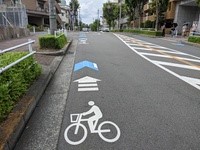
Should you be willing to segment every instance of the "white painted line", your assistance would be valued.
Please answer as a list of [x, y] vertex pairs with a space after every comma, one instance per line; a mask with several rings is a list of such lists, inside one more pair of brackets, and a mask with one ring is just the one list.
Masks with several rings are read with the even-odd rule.
[[175, 57], [182, 60], [186, 60], [194, 62], [199, 62], [200, 64], [200, 60], [187, 58], [181, 57]]
[[177, 59], [190, 61], [195, 62], [199, 62], [200, 64], [200, 60], [187, 58], [181, 57], [179, 57], [167, 55], [156, 54], [150, 53], [141, 53], [143, 52], [139, 53], [142, 55], [151, 56], [159, 57], [168, 58], [176, 58]]
[[[160, 50], [155, 50], [155, 51], [167, 53], [177, 54], [184, 55], [188, 55], [188, 54], [176, 51], [172, 51]], [[169, 50], [170, 50], [170, 49], [169, 48]]]
[[78, 87], [95, 87], [99, 86], [95, 83], [93, 84], [78, 84]]
[[179, 64], [167, 62], [157, 61], [151, 61], [156, 64], [169, 66], [181, 68], [187, 69], [198, 70], [200, 71], [200, 68], [194, 66]]
[[188, 77], [182, 76], [182, 79], [187, 81], [191, 83], [198, 84], [200, 84], [200, 79]]
[[79, 93], [80, 92], [89, 91], [98, 91], [99, 90], [97, 86], [96, 88], [78, 88]]
[[144, 50], [151, 51], [153, 50], [149, 48], [139, 47], [130, 47], [138, 50]]
[[167, 55], [156, 54], [150, 53], [140, 53], [141, 55], [152, 56], [158, 57], [169, 58], [173, 58]]
[[156, 48], [165, 49], [170, 49], [168, 48], [156, 45], [149, 45], [148, 47]]
[[[92, 133], [93, 134], [95, 133], [99, 135], [102, 140], [109, 143], [115, 142], [120, 138], [121, 132], [118, 126], [114, 122], [108, 121], [100, 122], [102, 117], [104, 116], [100, 108], [97, 105], [96, 106], [94, 101], [89, 101], [88, 104], [91, 108], [85, 112], [78, 114], [70, 114], [70, 120], [71, 124], [65, 129], [64, 134], [65, 141], [72, 145], [76, 145], [80, 144], [86, 140], [88, 133]], [[109, 137], [104, 135], [103, 133], [108, 133], [111, 132], [112, 136], [111, 138]], [[89, 129], [87, 128], [85, 123], [83, 124], [82, 122], [87, 122], [89, 127]], [[112, 133], [114, 131], [110, 129], [115, 129], [113, 130], [116, 132]], [[87, 117], [82, 117], [84, 116], [89, 116]], [[72, 130], [72, 128], [74, 129], [75, 127], [75, 130]], [[73, 136], [70, 138], [68, 137]], [[81, 128], [81, 130], [78, 129]], [[75, 137], [77, 138], [72, 138]]]
[[97, 79], [87, 76], [85, 77], [84, 77], [80, 79], [74, 81], [72, 82], [85, 83], [96, 83], [98, 81], [102, 81], [98, 79]]
[[[126, 45], [136, 53], [143, 58], [152, 63], [158, 67], [173, 75], [178, 78], [194, 87], [199, 90], [200, 90], [200, 86], [199, 86], [196, 84], [189, 82], [188, 81], [183, 79], [182, 76], [181, 76], [174, 72], [168, 69], [163, 66], [153, 62], [153, 61], [143, 55], [142, 55], [138, 52], [135, 50], [130, 46], [124, 42], [122, 38], [120, 38], [117, 34], [113, 34], [116, 36]], [[195, 56], [194, 56], [192, 57], [199, 58]], [[191, 54], [190, 56], [192, 56]]]

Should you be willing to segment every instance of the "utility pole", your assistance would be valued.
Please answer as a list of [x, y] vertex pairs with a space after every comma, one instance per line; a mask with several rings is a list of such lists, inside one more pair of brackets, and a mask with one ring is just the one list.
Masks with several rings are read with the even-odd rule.
[[55, 32], [57, 28], [56, 15], [55, 4], [55, 0], [49, 0], [49, 16], [50, 28], [50, 32], [53, 36], [54, 34], [54, 30]]
[[99, 22], [100, 24], [99, 15], [99, 10], [98, 8], [97, 17], [97, 31], [99, 31]]
[[121, 31], [121, 12], [122, 14], [121, 10], [122, 8], [121, 0], [119, 0], [120, 6], [119, 19], [119, 27], [118, 27]]
[[159, 17], [159, 0], [156, 0], [156, 18], [155, 31], [159, 30], [158, 29], [158, 25]]
[[73, 17], [72, 22], [73, 20], [72, 24], [73, 22], [73, 30], [74, 32], [75, 20], [75, 9], [74, 11], [75, 7], [74, 9], [75, 5], [74, 7], [75, 3], [74, 5], [74, 0], [72, 1], [72, 5]]

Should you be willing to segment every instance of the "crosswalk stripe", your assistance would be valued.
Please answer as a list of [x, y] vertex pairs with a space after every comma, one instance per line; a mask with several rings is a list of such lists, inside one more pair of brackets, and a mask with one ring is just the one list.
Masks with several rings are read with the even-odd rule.
[[199, 68], [195, 66], [186, 65], [173, 63], [168, 62], [156, 61], [151, 61], [156, 64], [168, 66], [182, 68], [194, 70], [200, 70], [200, 68]]

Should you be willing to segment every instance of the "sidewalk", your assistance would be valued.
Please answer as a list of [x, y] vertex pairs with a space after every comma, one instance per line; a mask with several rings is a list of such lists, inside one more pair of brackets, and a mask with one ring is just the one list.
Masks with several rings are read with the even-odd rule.
[[166, 33], [165, 37], [162, 38], [168, 41], [175, 42], [177, 42], [188, 45], [198, 47], [200, 48], [200, 44], [189, 42], [188, 41], [188, 37], [183, 37], [179, 35], [177, 36], [172, 37], [171, 35], [167, 34]]
[[[17, 104], [6, 120], [6, 121], [1, 124], [0, 125], [0, 150], [9, 150], [13, 149], [23, 130], [25, 126], [36, 106], [43, 94], [47, 86], [58, 68], [60, 64], [65, 56], [65, 54], [69, 47], [71, 43], [70, 42], [63, 50], [63, 52], [61, 56], [50, 55], [34, 54], [34, 56], [39, 64], [42, 66], [42, 73], [40, 76], [33, 84], [29, 89], [27, 93], [23, 97]], [[31, 35], [27, 37], [22, 38], [3, 41], [0, 42], [0, 49], [3, 50], [10, 47], [16, 46], [16, 45], [24, 43], [28, 41], [28, 39], [31, 39], [37, 41], [31, 46], [33, 46], [33, 50], [37, 50], [39, 48], [38, 41], [38, 37], [42, 34], [46, 34], [44, 33], [38, 33], [40, 34]], [[28, 46], [27, 48], [26, 46], [19, 49], [17, 49], [21, 51], [28, 50]]]

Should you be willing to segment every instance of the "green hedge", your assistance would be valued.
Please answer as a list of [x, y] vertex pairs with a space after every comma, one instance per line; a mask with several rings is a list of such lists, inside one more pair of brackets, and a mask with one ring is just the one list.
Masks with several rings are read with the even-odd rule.
[[200, 36], [189, 36], [188, 41], [191, 42], [200, 44]]
[[[19, 99], [27, 90], [32, 82], [39, 76], [41, 72], [41, 68], [36, 62], [33, 57], [34, 56], [31, 56], [14, 66], [7, 70], [1, 74], [0, 75], [0, 122], [4, 120], [9, 113], [13, 108], [15, 104]], [[0, 55], [0, 68], [4, 67], [12, 62], [13, 62], [26, 55], [28, 53], [24, 52], [8, 52], [10, 53], [5, 53]]]
[[[152, 36], [162, 36], [162, 32], [160, 31], [152, 31], [146, 30], [132, 29], [125, 29], [124, 31], [123, 29], [123, 32], [127, 32], [131, 33], [140, 34]], [[112, 32], [122, 32], [122, 31], [116, 30], [112, 30]]]
[[56, 37], [53, 35], [47, 35], [39, 37], [39, 42], [41, 50], [42, 49], [50, 48], [51, 49], [62, 49], [67, 43], [67, 39], [63, 33], [62, 35], [61, 35], [57, 37]]

